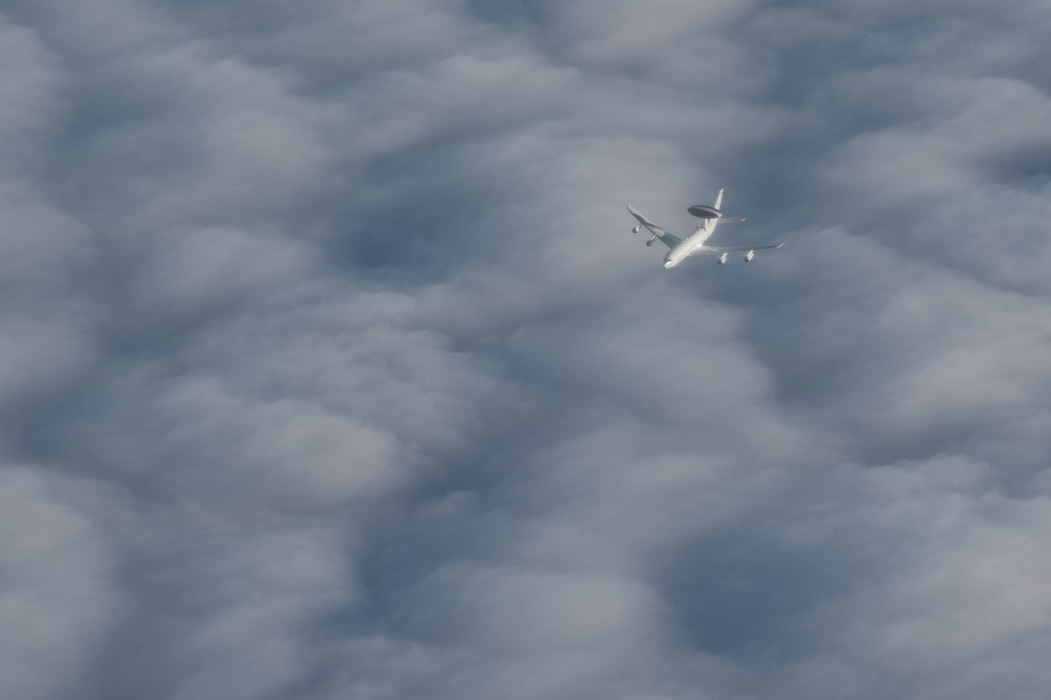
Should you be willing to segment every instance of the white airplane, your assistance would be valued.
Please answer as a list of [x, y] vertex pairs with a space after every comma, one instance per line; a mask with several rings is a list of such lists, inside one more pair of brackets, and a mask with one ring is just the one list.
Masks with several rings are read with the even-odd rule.
[[725, 264], [730, 253], [745, 252], [744, 260], [749, 263], [754, 257], [755, 251], [760, 250], [782, 248], [784, 242], [772, 245], [724, 247], [706, 245], [720, 223], [737, 223], [745, 219], [725, 217], [720, 209], [723, 193], [721, 188], [713, 206], [697, 205], [689, 207], [688, 212], [698, 218], [698, 224], [693, 234], [683, 239], [667, 232], [649, 220], [646, 216], [629, 204], [626, 209], [640, 222], [631, 230], [637, 234], [644, 226], [653, 235], [645, 244], [650, 247], [655, 239], [659, 239], [670, 248], [664, 260], [664, 269], [671, 269], [688, 257], [705, 255], [718, 256], [718, 264]]

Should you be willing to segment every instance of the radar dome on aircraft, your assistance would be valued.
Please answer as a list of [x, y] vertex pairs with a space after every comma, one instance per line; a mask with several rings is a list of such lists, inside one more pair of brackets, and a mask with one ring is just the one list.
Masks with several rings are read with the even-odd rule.
[[718, 209], [712, 206], [706, 205], [695, 205], [688, 208], [688, 212], [693, 216], [700, 219], [717, 219], [723, 217], [723, 213]]

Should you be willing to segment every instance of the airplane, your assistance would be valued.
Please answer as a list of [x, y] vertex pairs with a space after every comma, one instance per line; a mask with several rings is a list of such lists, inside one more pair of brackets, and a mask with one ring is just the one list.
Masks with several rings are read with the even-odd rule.
[[689, 256], [718, 256], [718, 264], [725, 264], [730, 253], [745, 252], [744, 260], [748, 262], [752, 261], [756, 251], [781, 248], [785, 243], [757, 246], [745, 246], [725, 247], [706, 245], [720, 223], [738, 223], [745, 219], [725, 217], [720, 208], [724, 190], [720, 189], [713, 206], [697, 205], [689, 207], [688, 212], [699, 220], [694, 233], [683, 239], [669, 233], [651, 221], [642, 213], [629, 204], [626, 208], [639, 223], [631, 230], [636, 234], [644, 227], [653, 235], [645, 244], [650, 247], [654, 240], [658, 239], [670, 248], [664, 260], [664, 269], [672, 269]]

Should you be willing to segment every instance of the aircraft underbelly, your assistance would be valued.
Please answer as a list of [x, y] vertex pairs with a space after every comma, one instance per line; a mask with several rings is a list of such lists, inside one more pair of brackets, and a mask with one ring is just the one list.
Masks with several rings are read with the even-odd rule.
[[689, 256], [700, 256], [717, 254], [717, 250], [704, 246], [700, 246], [690, 251]]

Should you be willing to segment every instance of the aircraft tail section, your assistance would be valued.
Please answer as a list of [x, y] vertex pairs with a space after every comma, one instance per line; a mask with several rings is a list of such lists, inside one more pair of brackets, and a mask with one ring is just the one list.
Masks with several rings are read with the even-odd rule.
[[728, 220], [723, 216], [720, 208], [722, 202], [724, 190], [720, 189], [713, 205], [697, 205], [691, 206], [687, 211], [698, 219], [696, 230], [714, 230], [717, 224]]

